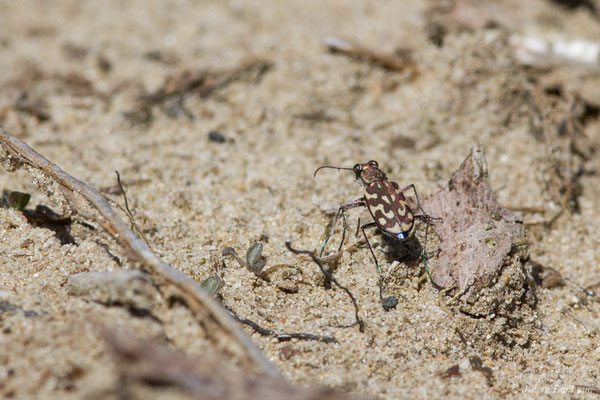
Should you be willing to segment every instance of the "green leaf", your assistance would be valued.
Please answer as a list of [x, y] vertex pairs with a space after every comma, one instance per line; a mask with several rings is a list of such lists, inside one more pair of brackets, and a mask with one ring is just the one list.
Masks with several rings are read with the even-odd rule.
[[10, 207], [18, 211], [22, 211], [26, 207], [30, 200], [31, 194], [15, 191], [8, 193], [8, 203]]
[[[246, 254], [246, 258], [248, 265], [254, 269], [253, 266], [258, 263], [261, 259], [261, 256], [263, 248], [263, 247], [262, 243], [258, 242], [258, 243], [253, 244], [248, 250]], [[262, 269], [262, 266], [264, 266], [264, 262], [263, 264], [260, 268]]]
[[264, 258], [260, 260], [253, 264], [249, 265], [250, 269], [256, 274], [259, 275], [261, 272], [266, 263], [266, 261]]
[[210, 276], [210, 277], [206, 279], [201, 283], [201, 287], [205, 290], [212, 295], [213, 295], [218, 291], [222, 284], [222, 280], [217, 276]]

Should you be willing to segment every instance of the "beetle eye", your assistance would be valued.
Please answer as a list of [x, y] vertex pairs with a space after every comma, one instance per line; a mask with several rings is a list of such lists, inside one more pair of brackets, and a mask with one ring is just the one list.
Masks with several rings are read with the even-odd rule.
[[354, 173], [358, 176], [362, 171], [362, 165], [360, 164], [355, 164], [355, 166], [353, 168]]
[[378, 162], [374, 160], [370, 160], [372, 161], [369, 161], [369, 165], [374, 166], [372, 167], [378, 168]]

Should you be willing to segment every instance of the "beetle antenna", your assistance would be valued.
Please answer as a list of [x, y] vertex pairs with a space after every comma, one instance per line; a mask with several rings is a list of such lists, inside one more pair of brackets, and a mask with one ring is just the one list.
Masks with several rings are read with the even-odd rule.
[[316, 169], [314, 173], [313, 177], [315, 177], [318, 171], [324, 168], [330, 168], [340, 170], [353, 170], [353, 168], [341, 167], [334, 166], [330, 166], [326, 165], [327, 166], [322, 166]]

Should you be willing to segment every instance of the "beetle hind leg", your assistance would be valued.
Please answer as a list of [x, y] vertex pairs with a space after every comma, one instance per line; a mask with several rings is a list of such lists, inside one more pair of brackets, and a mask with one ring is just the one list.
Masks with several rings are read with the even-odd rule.
[[378, 262], [371, 245], [366, 234], [365, 230], [370, 228], [379, 227], [375, 222], [371, 222], [361, 226], [360, 228], [363, 234], [367, 244], [375, 263], [378, 277], [378, 281], [380, 300], [384, 309], [388, 311], [393, 308], [395, 308], [398, 302], [397, 298], [392, 296], [384, 298], [383, 293], [383, 280]]
[[414, 191], [417, 204], [417, 210], [423, 213], [422, 214], [414, 215], [413, 218], [416, 219], [421, 219], [423, 222], [428, 223], [442, 222], [444, 220], [441, 218], [433, 217], [427, 214], [422, 207], [414, 184], [410, 184], [400, 190], [402, 193], [406, 191], [411, 189]]
[[432, 223], [444, 221], [442, 218], [431, 217], [430, 215], [426, 214], [416, 215], [413, 218], [422, 220], [426, 224], [425, 237], [425, 244], [423, 250], [421, 254], [425, 270], [430, 280], [434, 286], [439, 287], [433, 279], [431, 275], [427, 264], [427, 260], [429, 257], [426, 250], [427, 245], [428, 241], [428, 234], [429, 228]]
[[422, 207], [414, 184], [409, 184], [400, 191], [404, 192], [411, 189], [414, 191], [417, 204], [417, 210], [423, 213], [419, 214], [413, 216], [413, 219], [418, 219], [422, 221], [426, 224], [425, 241], [425, 245], [422, 252], [422, 256], [425, 269], [428, 276], [434, 286], [438, 286], [433, 279], [430, 273], [429, 269], [427, 265], [427, 254], [426, 250], [428, 235], [429, 225], [433, 223], [443, 222], [443, 218], [433, 217], [425, 212]]

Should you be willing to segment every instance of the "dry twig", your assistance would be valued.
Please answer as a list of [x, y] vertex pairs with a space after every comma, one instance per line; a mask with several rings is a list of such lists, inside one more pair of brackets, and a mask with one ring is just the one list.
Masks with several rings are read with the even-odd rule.
[[[335, 253], [328, 256], [322, 257], [317, 257], [318, 261], [323, 264], [328, 264], [338, 260], [343, 256], [343, 254], [347, 252], [350, 253], [354, 252], [354, 251], [367, 242], [363, 238], [353, 244], [346, 247]], [[313, 259], [309, 256], [305, 256], [301, 258], [304, 261], [310, 261]]]
[[205, 99], [217, 90], [245, 77], [252, 76], [258, 81], [272, 66], [270, 62], [262, 60], [251, 60], [230, 71], [222, 72], [212, 72], [204, 70], [191, 71], [187, 70], [167, 78], [162, 86], [156, 91], [140, 96], [136, 108], [123, 114], [132, 124], [148, 124], [152, 119], [152, 107], [173, 102], [167, 114], [174, 116], [182, 114], [193, 120], [193, 116], [183, 105], [184, 97], [193, 93]]
[[103, 195], [86, 183], [71, 176], [10, 133], [0, 127], [0, 141], [3, 151], [2, 158], [7, 169], [11, 171], [23, 166], [35, 177], [34, 182], [40, 182], [39, 173], [57, 185], [73, 211], [101, 226], [122, 246], [131, 261], [140, 263], [145, 270], [150, 273], [157, 284], [174, 290], [176, 294], [182, 298], [190, 309], [197, 315], [201, 315], [207, 310], [223, 329], [236, 339], [250, 359], [267, 373], [278, 376], [279, 372], [265, 357], [226, 310], [208, 293], [201, 288], [199, 284], [165, 262], [153, 253], [146, 243], [142, 240], [122, 221]]
[[255, 322], [249, 319], [240, 317], [231, 310], [230, 311], [233, 316], [241, 323], [249, 326], [262, 336], [271, 336], [275, 338], [280, 341], [284, 341], [292, 339], [318, 341], [326, 343], [337, 343], [337, 340], [333, 337], [328, 336], [324, 336], [313, 334], [301, 332], [291, 333], [278, 333], [270, 329], [265, 328], [259, 325]]
[[354, 307], [355, 313], [356, 322], [350, 325], [351, 326], [358, 324], [360, 332], [364, 332], [365, 328], [364, 321], [360, 318], [359, 313], [359, 308], [356, 300], [354, 296], [349, 289], [339, 283], [335, 278], [328, 270], [324, 268], [318, 257], [313, 253], [311, 251], [294, 249], [291, 245], [289, 241], [286, 241], [285, 245], [292, 253], [297, 254], [305, 254], [309, 256], [315, 264], [316, 263], [327, 281], [333, 282], [337, 286], [341, 289], [348, 295], [351, 300]]
[[401, 72], [402, 71], [408, 70], [413, 77], [417, 76], [419, 72], [415, 64], [408, 56], [403, 57], [374, 50], [369, 48], [349, 41], [343, 40], [333, 37], [327, 37], [324, 41], [330, 51], [339, 53], [354, 57], [363, 58], [378, 64], [391, 71]]
[[347, 394], [320, 387], [297, 388], [280, 379], [249, 374], [234, 367], [213, 356], [191, 357], [175, 351], [163, 345], [154, 344], [104, 328], [102, 332], [114, 359], [119, 377], [119, 385], [116, 389], [117, 393], [124, 395], [138, 386], [151, 386], [155, 388], [176, 389], [188, 393], [192, 398], [228, 400], [240, 399], [293, 400], [321, 399], [326, 400], [349, 399]]

